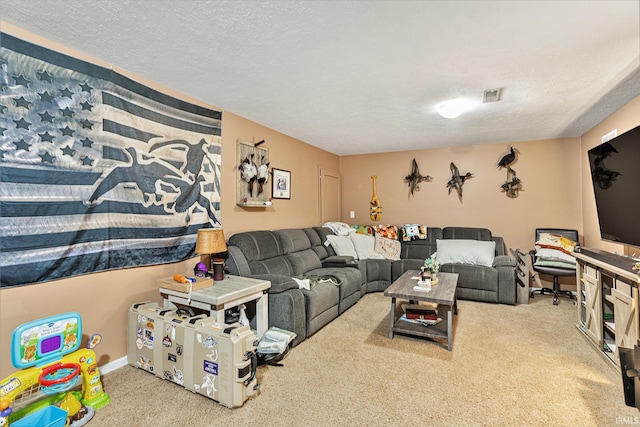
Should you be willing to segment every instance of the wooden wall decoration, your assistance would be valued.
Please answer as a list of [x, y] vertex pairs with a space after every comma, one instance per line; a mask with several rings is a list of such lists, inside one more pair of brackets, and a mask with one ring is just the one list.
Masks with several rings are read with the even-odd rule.
[[512, 198], [517, 198], [522, 188], [522, 182], [516, 175], [516, 171], [510, 167], [516, 162], [519, 151], [512, 146], [509, 147], [509, 152], [502, 157], [498, 163], [497, 168], [507, 168], [507, 179], [501, 186], [501, 190], [506, 193], [507, 197]]
[[271, 205], [269, 198], [269, 153], [267, 148], [259, 147], [264, 141], [254, 143], [238, 139], [237, 144], [237, 172], [236, 179], [237, 205], [248, 207], [262, 207]]
[[381, 219], [382, 209], [380, 201], [377, 195], [376, 182], [377, 176], [371, 176], [373, 183], [373, 195], [371, 199], [370, 206], [370, 219], [373, 221], [380, 221]]

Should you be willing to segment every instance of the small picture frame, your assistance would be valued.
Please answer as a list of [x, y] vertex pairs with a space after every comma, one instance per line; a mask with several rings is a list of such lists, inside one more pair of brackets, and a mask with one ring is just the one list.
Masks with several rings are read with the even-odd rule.
[[291, 199], [291, 172], [289, 171], [272, 168], [272, 198], [277, 199]]

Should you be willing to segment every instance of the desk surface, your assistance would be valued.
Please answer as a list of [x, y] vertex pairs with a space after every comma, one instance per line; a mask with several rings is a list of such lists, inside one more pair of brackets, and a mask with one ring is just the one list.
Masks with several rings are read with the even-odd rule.
[[[215, 281], [213, 286], [197, 290], [191, 292], [190, 296], [192, 300], [203, 302], [213, 305], [221, 305], [255, 293], [260, 293], [269, 289], [271, 285], [269, 281], [244, 277], [230, 275], [226, 275], [224, 280], [220, 281]], [[160, 287], [160, 292], [164, 294], [180, 297], [185, 297], [189, 294]]]
[[640, 277], [636, 271], [631, 269], [636, 262], [631, 258], [595, 249], [585, 248], [581, 248], [580, 252], [573, 252], [572, 255], [579, 260], [596, 266], [612, 272], [633, 282], [637, 286], [640, 281]]

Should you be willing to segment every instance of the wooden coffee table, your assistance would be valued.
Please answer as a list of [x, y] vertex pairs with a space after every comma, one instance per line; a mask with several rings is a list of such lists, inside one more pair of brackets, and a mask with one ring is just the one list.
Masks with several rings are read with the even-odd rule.
[[[433, 339], [446, 339], [448, 350], [452, 350], [452, 320], [453, 314], [457, 314], [457, 305], [456, 290], [458, 277], [458, 273], [438, 273], [438, 284], [432, 286], [431, 291], [427, 292], [412, 290], [418, 281], [411, 277], [417, 277], [419, 273], [417, 270], [408, 270], [387, 288], [383, 295], [391, 297], [390, 325], [389, 338], [393, 338], [394, 332]], [[443, 321], [437, 324], [428, 326], [405, 321], [396, 317], [396, 302], [397, 298], [407, 300], [411, 303], [422, 301], [438, 304], [438, 316], [443, 317]]]

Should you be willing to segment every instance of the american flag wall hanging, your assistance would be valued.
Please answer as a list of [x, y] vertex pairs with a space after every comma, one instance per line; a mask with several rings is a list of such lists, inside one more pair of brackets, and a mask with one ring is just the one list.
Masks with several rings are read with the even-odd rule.
[[3, 33], [0, 37], [0, 276], [2, 287], [30, 284], [93, 272], [179, 261], [193, 256], [198, 228], [220, 226], [221, 112], [201, 107], [156, 91], [111, 70], [47, 49]]

